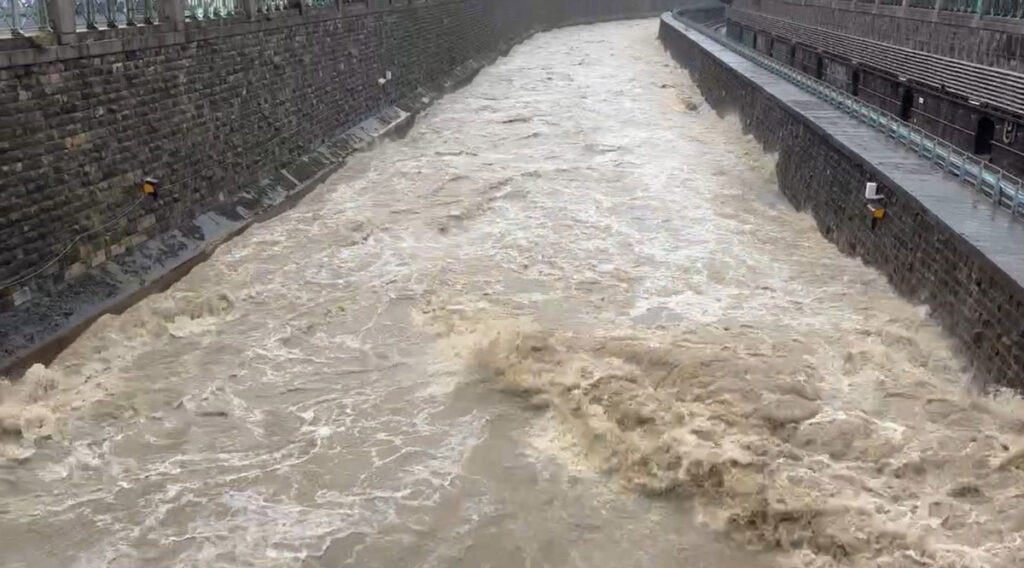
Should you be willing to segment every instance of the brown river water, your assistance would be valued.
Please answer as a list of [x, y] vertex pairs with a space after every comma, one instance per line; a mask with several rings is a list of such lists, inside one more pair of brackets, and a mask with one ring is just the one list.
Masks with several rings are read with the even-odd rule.
[[839, 253], [819, 235], [810, 216], [792, 211], [775, 186], [772, 159], [731, 120], [710, 112], [683, 70], [661, 49], [653, 20], [569, 28], [535, 36], [420, 116], [409, 136], [362, 153], [290, 211], [250, 228], [166, 291], [97, 322], [53, 362], [0, 389], [0, 565], [7, 567], [750, 567], [755, 566], [1024, 567], [1024, 406], [1008, 395], [980, 397], [969, 393], [970, 371], [926, 311], [897, 297], [879, 273]]

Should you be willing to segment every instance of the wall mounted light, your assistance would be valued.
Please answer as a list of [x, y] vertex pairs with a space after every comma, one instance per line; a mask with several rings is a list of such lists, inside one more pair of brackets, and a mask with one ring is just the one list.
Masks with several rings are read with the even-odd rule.
[[142, 180], [141, 189], [142, 193], [151, 196], [155, 201], [157, 198], [157, 190], [159, 185], [159, 181], [155, 178], [151, 177], [147, 177]]

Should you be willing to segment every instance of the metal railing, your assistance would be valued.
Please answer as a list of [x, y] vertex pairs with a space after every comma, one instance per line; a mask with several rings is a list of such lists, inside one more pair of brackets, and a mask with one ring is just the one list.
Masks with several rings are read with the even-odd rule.
[[727, 48], [837, 107], [896, 141], [981, 193], [1020, 220], [1024, 215], [1024, 182], [1009, 173], [955, 147], [951, 144], [885, 111], [864, 102], [854, 96], [740, 44], [694, 22], [686, 21], [686, 25], [700, 32]]
[[908, 4], [910, 7], [930, 9], [934, 9], [936, 4], [936, 0], [909, 0]]
[[158, 16], [156, 0], [74, 0], [76, 24], [78, 28], [94, 30], [103, 28], [114, 28], [126, 26], [149, 25], [156, 23]]
[[981, 0], [945, 0], [942, 5], [941, 9], [947, 11], [963, 13], [972, 13], [977, 14], [980, 10]]
[[186, 0], [184, 5], [186, 19], [191, 20], [204, 20], [226, 18], [233, 17], [240, 14], [241, 8], [235, 0]]
[[50, 30], [49, 19], [47, 13], [45, 0], [0, 0], [0, 28], [6, 27], [10, 35], [15, 37], [40, 32], [46, 32]]
[[990, 6], [988, 14], [994, 17], [1020, 19], [1024, 18], [1024, 3], [1020, 0], [990, 0]]
[[261, 13], [267, 13], [286, 10], [288, 7], [288, 0], [258, 0], [258, 11]]

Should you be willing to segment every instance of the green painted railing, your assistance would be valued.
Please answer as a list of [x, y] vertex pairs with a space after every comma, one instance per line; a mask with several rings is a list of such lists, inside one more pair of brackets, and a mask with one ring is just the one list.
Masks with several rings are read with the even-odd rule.
[[49, 31], [49, 23], [45, 0], [0, 0], [0, 28], [6, 27], [11, 36], [19, 36], [33, 33]]
[[988, 15], [995, 17], [1018, 19], [1024, 19], [1024, 2], [1021, 0], [991, 0], [989, 6]]
[[157, 0], [74, 0], [74, 9], [76, 25], [79, 29], [85, 29], [94, 30], [104, 28], [116, 28], [128, 26], [147, 25], [157, 23]]
[[242, 8], [236, 2], [236, 0], [186, 0], [185, 5], [185, 18], [191, 20], [204, 20], [226, 18], [234, 17], [242, 13]]
[[976, 14], [980, 12], [981, 6], [981, 0], [944, 0], [942, 6], [942, 10], [963, 13], [972, 13]]

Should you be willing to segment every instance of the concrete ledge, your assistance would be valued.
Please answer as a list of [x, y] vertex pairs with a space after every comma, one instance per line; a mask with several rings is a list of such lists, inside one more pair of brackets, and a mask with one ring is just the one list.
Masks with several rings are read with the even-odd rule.
[[[978, 381], [1024, 388], [1024, 226], [988, 200], [845, 113], [731, 51], [667, 13], [662, 18], [660, 38], [674, 55], [689, 70], [708, 102], [720, 112], [736, 112], [747, 129], [770, 150], [778, 152], [777, 176], [780, 189], [798, 209], [810, 210], [823, 234], [845, 252], [856, 255], [885, 273], [894, 287], [910, 300], [927, 304], [935, 317], [959, 343], [976, 368]], [[877, 181], [886, 197], [886, 218], [872, 224], [862, 192], [867, 181]]]

